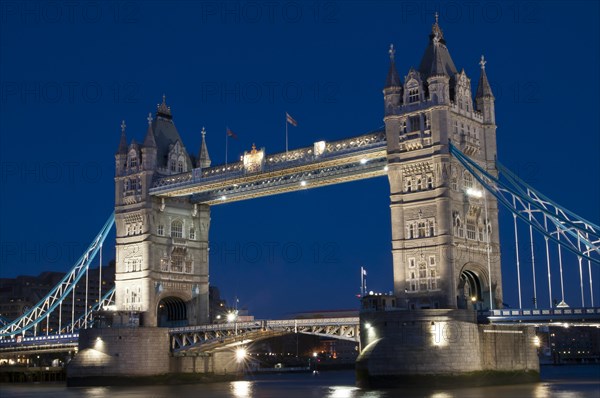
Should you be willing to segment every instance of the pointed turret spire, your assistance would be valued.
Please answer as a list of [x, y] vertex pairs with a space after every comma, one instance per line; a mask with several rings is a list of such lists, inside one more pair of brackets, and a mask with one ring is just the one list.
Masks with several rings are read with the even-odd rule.
[[206, 131], [204, 127], [203, 126], [201, 133], [202, 137], [201, 146], [198, 157], [198, 166], [202, 168], [206, 168], [210, 166], [211, 162], [211, 160], [208, 152], [206, 143], [205, 139]]
[[149, 148], [156, 148], [156, 142], [154, 137], [154, 133], [152, 127], [152, 117], [151, 113], [149, 113], [147, 119], [148, 123], [148, 127], [146, 135], [143, 146]]
[[485, 66], [487, 62], [482, 54], [479, 64], [480, 64], [481, 68], [481, 73], [476, 94], [476, 98], [494, 98], [485, 70]]
[[126, 125], [124, 119], [121, 124], [121, 134], [120, 141], [117, 153], [120, 154], [126, 154], [127, 152], [127, 148], [126, 129]]
[[389, 54], [390, 56], [390, 67], [387, 75], [385, 88], [390, 87], [401, 86], [401, 82], [395, 66], [395, 52], [394, 45], [390, 44]]
[[426, 79], [431, 76], [440, 75], [445, 75], [451, 78], [457, 73], [457, 71], [452, 59], [447, 48], [442, 29], [439, 25], [439, 16], [436, 11], [435, 17], [435, 21], [432, 26], [432, 30], [429, 36], [429, 44], [425, 51], [420, 64], [419, 69], [422, 78]]
[[166, 98], [165, 94], [163, 94], [162, 99], [162, 103], [157, 105], [157, 116], [160, 116], [168, 119], [172, 119], [172, 115], [170, 107], [166, 105]]

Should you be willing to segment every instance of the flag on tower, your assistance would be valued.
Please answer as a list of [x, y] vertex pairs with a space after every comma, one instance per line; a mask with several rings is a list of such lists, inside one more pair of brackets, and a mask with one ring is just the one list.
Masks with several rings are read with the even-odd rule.
[[232, 130], [227, 127], [226, 133], [228, 137], [231, 137], [237, 140], [238, 138], [238, 137]]
[[290, 114], [286, 112], [286, 122], [294, 126], [295, 127], [297, 127], [297, 122]]

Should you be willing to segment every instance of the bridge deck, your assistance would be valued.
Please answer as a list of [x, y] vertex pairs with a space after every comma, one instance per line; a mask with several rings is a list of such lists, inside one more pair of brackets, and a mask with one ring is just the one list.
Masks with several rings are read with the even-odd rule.
[[271, 155], [267, 154], [262, 150], [246, 153], [239, 162], [202, 169], [195, 169], [191, 172], [165, 177], [157, 181], [150, 190], [150, 194], [158, 196], [186, 196], [193, 195], [193, 200], [198, 203], [216, 204], [311, 188], [338, 183], [387, 175], [387, 166], [386, 140], [384, 131], [377, 131], [372, 133], [334, 142], [316, 142], [313, 146]]

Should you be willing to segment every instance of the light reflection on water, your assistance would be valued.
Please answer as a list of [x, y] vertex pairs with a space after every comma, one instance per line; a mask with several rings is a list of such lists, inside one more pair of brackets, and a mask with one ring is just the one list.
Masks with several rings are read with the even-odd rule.
[[354, 371], [322, 372], [318, 375], [308, 374], [293, 374], [265, 375], [250, 377], [246, 380], [224, 383], [152, 386], [108, 387], [68, 388], [61, 384], [13, 385], [8, 384], [0, 385], [0, 398], [19, 398], [35, 396], [37, 398], [149, 398], [198, 398], [323, 398], [388, 398], [403, 397], [452, 398], [506, 397], [511, 398], [541, 398], [552, 397], [567, 398], [600, 397], [600, 365], [576, 367], [559, 367], [547, 369], [542, 382], [520, 385], [461, 388], [430, 391], [407, 389], [362, 390], [354, 386]]

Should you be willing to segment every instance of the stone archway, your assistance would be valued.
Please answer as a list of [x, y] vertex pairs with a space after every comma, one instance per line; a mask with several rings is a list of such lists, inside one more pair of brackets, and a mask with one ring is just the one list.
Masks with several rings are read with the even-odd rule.
[[487, 281], [487, 274], [477, 264], [470, 264], [461, 270], [458, 282], [457, 297], [457, 307], [465, 309], [480, 309], [484, 308], [489, 300], [487, 294], [489, 287]]
[[160, 300], [157, 307], [157, 327], [175, 327], [186, 326], [188, 325], [187, 312], [187, 304], [180, 298], [171, 296], [169, 297], [165, 297]]

